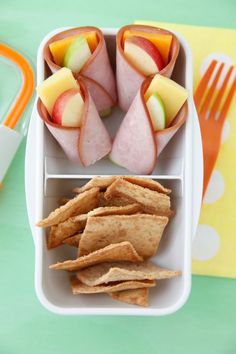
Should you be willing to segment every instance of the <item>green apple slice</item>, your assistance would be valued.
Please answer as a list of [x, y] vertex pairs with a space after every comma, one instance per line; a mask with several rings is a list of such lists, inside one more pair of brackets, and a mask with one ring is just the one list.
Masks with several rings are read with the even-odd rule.
[[87, 41], [85, 37], [81, 36], [70, 44], [65, 54], [63, 62], [63, 66], [64, 66], [72, 70], [72, 72], [77, 73], [79, 72], [90, 57], [91, 56], [91, 52]]
[[108, 157], [112, 163], [118, 167], [122, 167], [123, 169], [123, 166], [122, 166], [115, 161], [111, 156], [111, 154], [109, 154]]
[[158, 93], [154, 92], [149, 98], [146, 103], [152, 122], [154, 130], [155, 131], [161, 130], [165, 128], [166, 126], [166, 116], [165, 107], [163, 102], [161, 98]]
[[104, 110], [99, 112], [99, 114], [101, 118], [105, 118], [109, 116], [111, 114], [112, 110], [111, 108], [108, 108]]

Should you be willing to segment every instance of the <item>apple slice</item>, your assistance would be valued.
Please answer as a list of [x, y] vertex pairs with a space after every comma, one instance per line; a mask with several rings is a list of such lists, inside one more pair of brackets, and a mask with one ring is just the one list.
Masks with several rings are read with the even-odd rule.
[[104, 110], [99, 112], [99, 114], [101, 118], [105, 118], [109, 116], [111, 114], [112, 110], [111, 108], [108, 108]]
[[164, 104], [161, 98], [158, 94], [159, 93], [153, 93], [149, 98], [146, 103], [152, 122], [154, 130], [155, 131], [161, 130], [165, 128], [166, 124], [166, 116]]
[[159, 50], [165, 65], [167, 65], [169, 60], [169, 55], [171, 47], [173, 37], [172, 34], [165, 33], [157, 31], [149, 32], [145, 32], [141, 30], [131, 29], [132, 28], [125, 30], [124, 34], [123, 35], [123, 39], [124, 41], [128, 38], [132, 36], [138, 36], [143, 37], [151, 41], [155, 46]]
[[90, 57], [91, 56], [91, 52], [87, 41], [85, 37], [83, 36], [82, 36], [75, 40], [71, 43], [66, 51], [63, 62], [63, 66], [64, 66], [72, 70], [72, 72], [77, 73], [79, 72]]
[[166, 126], [168, 127], [176, 116], [178, 112], [186, 101], [188, 97], [188, 91], [183, 87], [174, 81], [159, 74], [156, 74], [153, 78], [150, 84], [145, 93], [144, 97], [146, 102], [153, 93], [158, 92], [159, 95], [164, 103], [166, 114]]
[[82, 119], [83, 114], [84, 102], [79, 89], [69, 89], [61, 94], [57, 99], [54, 105], [52, 113], [52, 119], [54, 123], [64, 126], [71, 127], [80, 127]]
[[80, 33], [67, 37], [57, 40], [49, 44], [49, 48], [52, 55], [55, 63], [60, 66], [62, 67], [65, 54], [70, 44], [75, 40], [81, 37], [82, 36], [86, 37], [89, 47], [92, 53], [93, 53], [96, 48], [98, 44], [98, 40], [97, 36], [96, 31], [92, 31], [90, 32]]
[[72, 89], [72, 88], [79, 89], [80, 87], [78, 83], [75, 79], [71, 71], [67, 68], [62, 68], [56, 72], [41, 83], [37, 88], [37, 93], [47, 110], [51, 117], [52, 113], [53, 107], [57, 99], [61, 94], [67, 90]]
[[149, 40], [143, 37], [135, 36], [127, 38], [124, 42], [124, 52], [127, 58], [143, 75], [148, 76], [156, 73], [160, 71], [164, 67], [164, 63], [161, 55], [159, 51], [155, 45]]
[[118, 167], [123, 167], [123, 166], [117, 163], [111, 156], [111, 154], [109, 154], [108, 157], [111, 162]]

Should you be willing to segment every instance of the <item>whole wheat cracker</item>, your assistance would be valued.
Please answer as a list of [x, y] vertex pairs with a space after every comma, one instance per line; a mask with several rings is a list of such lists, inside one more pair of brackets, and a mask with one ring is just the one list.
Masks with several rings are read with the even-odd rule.
[[100, 189], [101, 191], [106, 189], [116, 178], [116, 176], [110, 176], [106, 177], [106, 176], [103, 177], [99, 176], [95, 176], [88, 182], [83, 186], [82, 187], [74, 188], [73, 191], [75, 193], [81, 193], [94, 187], [96, 187]]
[[80, 294], [85, 294], [106, 293], [110, 293], [115, 291], [119, 291], [131, 289], [136, 289], [146, 287], [153, 287], [157, 284], [154, 280], [132, 281], [119, 282], [111, 284], [105, 285], [100, 285], [92, 287], [86, 285], [80, 282], [76, 277], [72, 277], [71, 280], [72, 293], [75, 295]]
[[104, 262], [119, 261], [141, 262], [143, 259], [136, 251], [130, 242], [125, 241], [120, 243], [115, 244], [111, 244], [103, 248], [93, 252], [85, 256], [80, 257], [74, 260], [69, 260], [50, 265], [49, 269], [61, 270], [74, 271], [88, 267], [97, 264]]
[[122, 176], [123, 179], [133, 184], [138, 185], [142, 187], [147, 188], [151, 190], [156, 191], [160, 193], [166, 194], [170, 194], [171, 192], [171, 190], [166, 188], [160, 184], [160, 183], [149, 178], [145, 178], [136, 176]]
[[109, 206], [124, 206], [132, 204], [134, 202], [130, 202], [130, 200], [125, 198], [125, 197], [118, 197], [110, 199], [109, 200], [105, 199], [104, 192], [100, 192], [99, 197], [99, 205], [100, 207]]
[[64, 197], [60, 198], [58, 201], [58, 205], [60, 206], [64, 205], [69, 202], [72, 198]]
[[99, 207], [94, 209], [90, 211], [86, 214], [79, 215], [72, 217], [57, 225], [52, 226], [47, 239], [48, 249], [51, 249], [58, 246], [62, 244], [64, 240], [72, 236], [76, 233], [83, 231], [86, 225], [87, 219], [90, 216], [96, 216], [117, 215], [115, 214], [122, 215], [127, 215], [135, 213], [142, 210], [142, 206], [138, 204], [132, 204], [122, 207]]
[[91, 210], [98, 206], [99, 188], [93, 188], [89, 190], [82, 193], [78, 195], [74, 198], [66, 203], [65, 205], [61, 206], [49, 214], [47, 218], [40, 220], [37, 224], [37, 226], [44, 227], [55, 225], [59, 224], [67, 219], [72, 216], [86, 213]]
[[137, 289], [129, 290], [118, 291], [110, 293], [108, 293], [113, 299], [130, 304], [134, 304], [139, 306], [146, 307], [149, 305], [149, 288], [141, 288]]
[[132, 263], [128, 262], [107, 262], [90, 267], [83, 270], [78, 271], [76, 275], [79, 280], [83, 283], [89, 286], [96, 286], [102, 284], [106, 284], [112, 282], [132, 280], [142, 280], [146, 279], [150, 280], [157, 279], [162, 279], [171, 278], [180, 275], [180, 272], [162, 268], [150, 262], [144, 262], [137, 264]]
[[67, 244], [73, 247], [79, 248], [77, 247], [79, 247], [79, 243], [81, 238], [81, 234], [76, 234], [76, 235], [66, 238], [63, 242], [63, 244]]
[[[145, 178], [134, 176], [122, 176], [123, 179], [127, 180], [127, 181], [140, 186], [145, 187], [158, 192], [166, 194], [170, 194], [171, 190], [166, 188], [160, 184], [160, 183], [149, 178]], [[87, 183], [84, 186], [80, 187], [74, 189], [73, 192], [78, 193], [91, 189], [93, 187], [97, 187], [102, 191], [104, 190], [112, 184], [119, 176], [111, 176], [105, 177], [97, 176], [95, 177], [94, 177]]]
[[104, 192], [100, 192], [99, 195], [99, 207], [109, 206], [109, 202], [105, 199], [104, 194]]
[[134, 204], [131, 204], [123, 206], [113, 206], [99, 207], [87, 213], [88, 217], [91, 216], [100, 216], [119, 215], [131, 215], [142, 211], [142, 209], [143, 209], [141, 205], [137, 203], [132, 203]]
[[135, 214], [133, 215], [121, 215], [89, 217], [85, 228], [81, 238], [79, 250], [79, 256], [82, 256], [113, 243], [116, 243], [124, 241], [130, 241], [138, 253], [140, 255], [146, 258], [153, 256], [156, 252], [163, 232], [168, 222], [168, 218], [160, 216], [144, 214]]
[[64, 240], [74, 235], [79, 232], [83, 231], [85, 227], [87, 220], [87, 214], [80, 214], [82, 215], [77, 215], [72, 217], [57, 225], [52, 226], [48, 235], [47, 242], [48, 249], [51, 249], [56, 247], [62, 244]]
[[104, 196], [108, 200], [119, 197], [124, 197], [132, 202], [140, 203], [143, 206], [144, 212], [151, 214], [166, 216], [170, 216], [173, 212], [171, 210], [170, 197], [165, 194], [157, 192], [129, 182], [122, 178], [117, 178], [107, 189]]

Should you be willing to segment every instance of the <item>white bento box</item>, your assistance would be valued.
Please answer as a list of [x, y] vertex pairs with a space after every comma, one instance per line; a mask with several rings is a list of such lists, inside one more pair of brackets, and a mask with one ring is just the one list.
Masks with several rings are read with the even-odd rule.
[[[88, 295], [73, 295], [71, 291], [68, 274], [63, 271], [49, 270], [49, 265], [58, 261], [76, 258], [75, 250], [69, 246], [61, 246], [48, 252], [46, 245], [45, 230], [35, 226], [36, 222], [47, 215], [58, 206], [58, 199], [71, 193], [73, 187], [82, 185], [95, 175], [127, 175], [127, 171], [111, 163], [110, 159], [104, 159], [90, 167], [84, 168], [70, 162], [39, 117], [35, 101], [30, 124], [26, 151], [25, 184], [28, 214], [35, 246], [35, 285], [37, 296], [44, 307], [53, 312], [66, 315], [99, 315], [164, 315], [172, 313], [179, 309], [187, 300], [191, 287], [191, 245], [198, 221], [201, 202], [203, 170], [201, 141], [198, 121], [192, 97], [192, 61], [190, 48], [183, 37], [175, 33], [180, 42], [180, 53], [172, 77], [176, 81], [187, 88], [190, 94], [188, 101], [188, 116], [186, 124], [180, 129], [159, 157], [155, 170], [151, 176], [144, 176], [159, 181], [165, 186], [172, 188], [172, 204], [176, 214], [169, 223], [165, 231], [156, 256], [152, 260], [161, 266], [182, 271], [182, 276], [169, 280], [162, 280], [157, 282], [157, 286], [150, 291], [150, 306], [146, 309], [112, 300], [109, 296], [104, 294]], [[53, 35], [65, 29], [61, 28], [48, 34], [43, 40], [38, 50], [37, 65], [37, 84], [41, 83], [47, 75], [42, 52], [45, 43]], [[124, 115], [117, 107], [110, 116], [103, 121], [113, 137]], [[102, 29], [105, 36], [110, 57], [113, 65], [115, 64], [115, 43], [116, 29]]]

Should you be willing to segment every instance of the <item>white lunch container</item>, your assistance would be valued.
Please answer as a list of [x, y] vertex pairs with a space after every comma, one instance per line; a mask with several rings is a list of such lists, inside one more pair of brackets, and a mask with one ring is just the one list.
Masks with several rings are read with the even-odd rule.
[[[203, 169], [201, 137], [197, 116], [192, 97], [192, 60], [190, 48], [183, 37], [175, 33], [180, 42], [180, 51], [172, 77], [176, 81], [188, 89], [189, 93], [187, 122], [176, 134], [159, 157], [155, 170], [151, 176], [144, 176], [153, 179], [172, 189], [172, 205], [176, 212], [165, 230], [156, 256], [152, 258], [153, 262], [163, 267], [182, 271], [182, 276], [169, 280], [159, 280], [156, 287], [150, 289], [150, 305], [147, 309], [112, 300], [107, 294], [85, 295], [72, 295], [68, 272], [50, 270], [49, 265], [63, 260], [76, 258], [76, 249], [67, 245], [48, 251], [46, 244], [46, 230], [35, 226], [36, 222], [45, 217], [58, 206], [58, 198], [70, 195], [72, 188], [82, 185], [95, 175], [118, 175], [129, 174], [126, 170], [112, 163], [108, 158], [102, 160], [87, 168], [76, 165], [69, 161], [38, 115], [35, 101], [29, 129], [26, 151], [25, 176], [25, 185], [28, 214], [35, 246], [35, 287], [38, 298], [44, 307], [53, 312], [65, 315], [157, 315], [164, 315], [172, 313], [181, 308], [188, 298], [191, 287], [191, 245], [198, 221], [201, 204]], [[43, 47], [50, 37], [66, 28], [60, 28], [48, 34], [43, 40], [38, 50], [37, 65], [37, 84], [41, 83], [48, 75], [43, 57]], [[111, 116], [103, 121], [113, 137], [125, 113], [115, 107]], [[115, 65], [115, 43], [116, 29], [103, 29], [112, 64]]]

